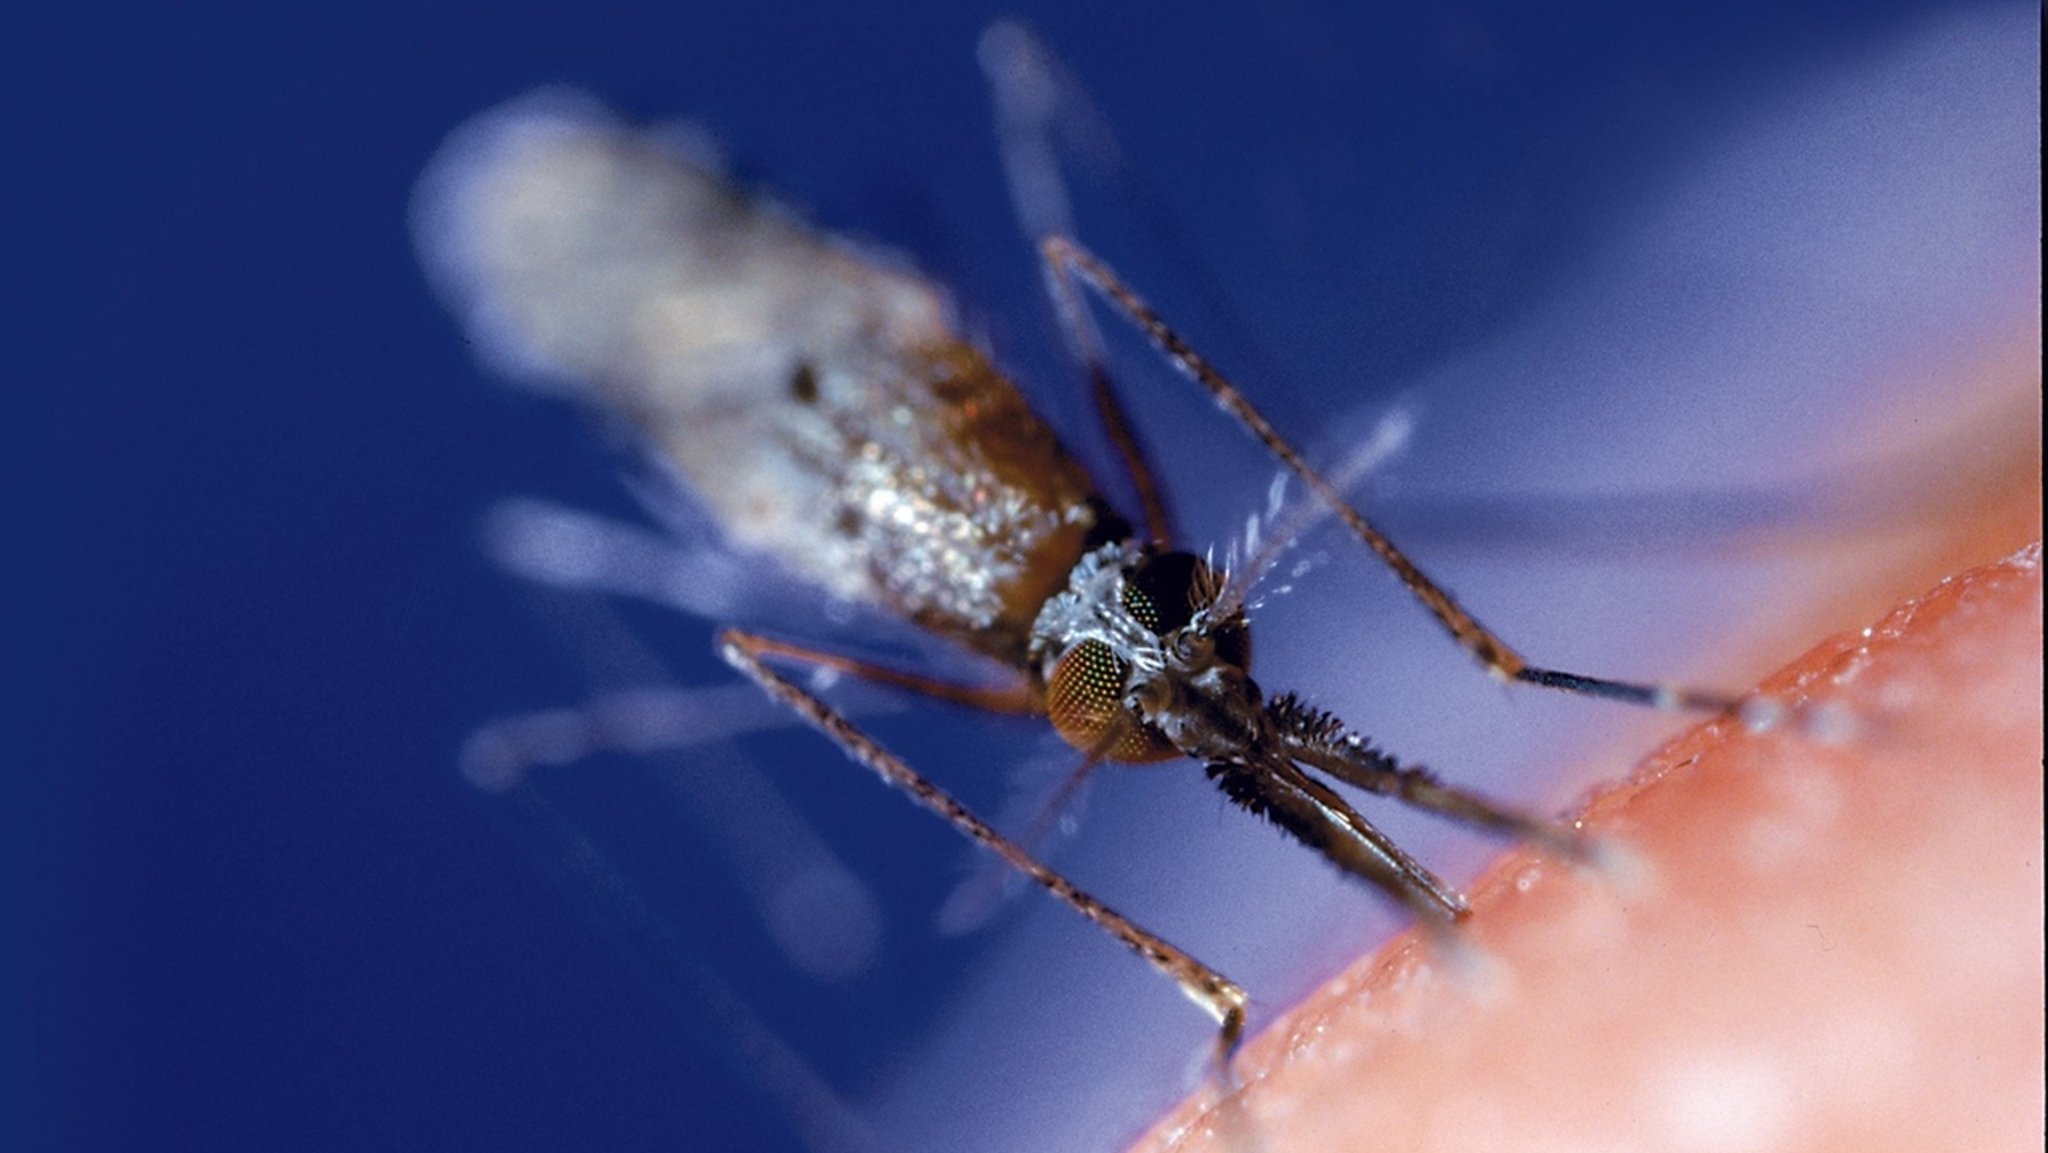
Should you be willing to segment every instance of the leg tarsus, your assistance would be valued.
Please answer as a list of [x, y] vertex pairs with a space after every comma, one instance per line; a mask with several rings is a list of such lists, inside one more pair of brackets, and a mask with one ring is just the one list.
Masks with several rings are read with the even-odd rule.
[[1215, 1044], [1213, 1058], [1213, 1071], [1220, 1093], [1226, 1095], [1240, 1087], [1234, 1064], [1235, 1057], [1240, 1050], [1244, 1039], [1245, 1009], [1241, 1004], [1231, 1008], [1221, 1023]]
[[1525, 683], [1667, 711], [1726, 713], [1740, 710], [1743, 699], [1724, 694], [1670, 685], [1625, 682], [1554, 670], [1525, 666], [1514, 673], [1513, 679]]

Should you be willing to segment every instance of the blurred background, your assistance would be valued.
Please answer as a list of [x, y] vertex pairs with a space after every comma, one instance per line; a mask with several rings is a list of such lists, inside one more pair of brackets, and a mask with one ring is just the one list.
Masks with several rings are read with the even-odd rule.
[[[9, 1148], [1076, 1149], [1124, 1141], [1192, 1083], [1210, 1028], [1170, 985], [1066, 910], [1027, 894], [976, 934], [941, 936], [935, 918], [968, 867], [959, 839], [797, 728], [663, 763], [608, 756], [541, 773], [514, 799], [465, 784], [456, 752], [480, 723], [660, 676], [682, 687], [730, 686], [703, 620], [525, 587], [486, 559], [479, 529], [494, 502], [523, 495], [636, 521], [618, 453], [567, 407], [502, 387], [480, 368], [420, 275], [406, 228], [410, 186], [443, 137], [470, 115], [546, 82], [579, 85], [637, 123], [687, 117], [717, 136], [739, 171], [834, 227], [898, 247], [955, 290], [965, 319], [1078, 443], [1086, 443], [1032, 259], [1006, 204], [975, 39], [997, 15], [1027, 19], [1087, 88], [1130, 159], [1130, 182], [1081, 174], [1078, 230], [1325, 460], [1398, 410], [1416, 430], [1366, 498], [1466, 603], [1538, 661], [1599, 673], [1744, 683], [1922, 584], [1947, 521], [1922, 499], [1994, 510], [1993, 543], [2039, 524], [1978, 475], [2038, 467], [2039, 7], [1996, 3], [1431, 4], [1398, 13], [1292, 0], [1248, 6], [649, 4], [253, 8], [42, 18], [18, 39], [16, 185], [27, 265], [17, 397], [7, 730]], [[1329, 558], [1259, 615], [1261, 683], [1301, 689], [1399, 753], [1522, 804], [1551, 809], [1645, 753], [1673, 721], [1492, 686], [1345, 540], [1320, 531], [1300, 551]], [[1187, 765], [1109, 774], [1056, 858], [1080, 882], [1244, 983], [1268, 1017], [1398, 925], [1382, 902], [1224, 804]], [[1274, 466], [1131, 343], [1118, 362], [1194, 542], [1226, 541], [1263, 501]], [[928, 710], [877, 718], [874, 730], [971, 803], [997, 811], [1045, 745], [1032, 727]], [[776, 845], [746, 845], [768, 811], [810, 830], [857, 925], [820, 961], [792, 945]], [[1485, 860], [1485, 841], [1391, 814], [1403, 842], [1461, 882]], [[855, 630], [820, 642], [888, 646]]]

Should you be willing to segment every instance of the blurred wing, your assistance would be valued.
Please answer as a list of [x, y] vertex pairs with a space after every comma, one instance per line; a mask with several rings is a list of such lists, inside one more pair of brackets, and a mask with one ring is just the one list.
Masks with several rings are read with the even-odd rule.
[[[1093, 778], [1102, 768], [1100, 762], [1091, 762], [1066, 743], [1047, 737], [1038, 752], [1012, 774], [1008, 794], [991, 823], [1005, 831], [1043, 862], [1080, 828]], [[966, 935], [984, 928], [1026, 885], [1028, 877], [991, 854], [977, 851], [963, 861], [965, 875], [942, 905], [935, 920], [939, 932], [948, 936]]]

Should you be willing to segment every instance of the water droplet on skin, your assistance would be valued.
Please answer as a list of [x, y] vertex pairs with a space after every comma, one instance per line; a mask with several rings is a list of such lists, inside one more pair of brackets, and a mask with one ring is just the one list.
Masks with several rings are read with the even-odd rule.
[[1774, 729], [1784, 721], [1788, 712], [1784, 703], [1774, 698], [1762, 697], [1752, 697], [1741, 704], [1738, 714], [1743, 724], [1750, 732], [1760, 734]]

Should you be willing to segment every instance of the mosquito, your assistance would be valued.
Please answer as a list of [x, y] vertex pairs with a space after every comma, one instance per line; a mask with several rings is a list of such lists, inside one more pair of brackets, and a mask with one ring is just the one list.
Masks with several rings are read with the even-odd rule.
[[1494, 678], [1654, 708], [1720, 712], [1740, 704], [1724, 694], [1586, 675], [1531, 663], [1430, 577], [1133, 288], [1069, 234], [1058, 215], [1028, 212], [1057, 311], [1086, 371], [1094, 407], [1141, 509], [1129, 520], [979, 346], [961, 335], [946, 294], [896, 256], [821, 232], [775, 202], [735, 187], [690, 137], [628, 128], [587, 96], [551, 91], [488, 112], [455, 134], [423, 181], [417, 209], [430, 269], [459, 319], [511, 374], [593, 406], [628, 429], [675, 476], [738, 552], [768, 559], [822, 597], [889, 612], [1006, 670], [1002, 684], [960, 683], [733, 626], [717, 633], [717, 652], [739, 673], [873, 772], [1139, 954], [1214, 1019], [1224, 1066], [1244, 1033], [1247, 999], [1240, 985], [1075, 885], [883, 746], [789, 671], [809, 666], [989, 713], [1044, 717], [1074, 751], [1077, 778], [1102, 764], [1190, 760], [1237, 806], [1264, 818], [1432, 927], [1467, 917], [1465, 898], [1358, 813], [1333, 782], [1582, 858], [1587, 850], [1571, 830], [1456, 787], [1375, 747], [1336, 716], [1254, 680], [1248, 595], [1289, 534], [1233, 565], [1176, 546], [1163, 495], [1108, 371], [1086, 302], [1092, 294], [1218, 404], [1387, 567], [1453, 638]]

